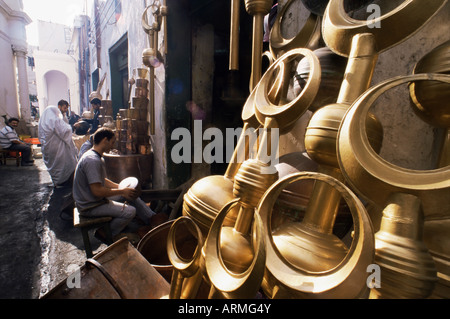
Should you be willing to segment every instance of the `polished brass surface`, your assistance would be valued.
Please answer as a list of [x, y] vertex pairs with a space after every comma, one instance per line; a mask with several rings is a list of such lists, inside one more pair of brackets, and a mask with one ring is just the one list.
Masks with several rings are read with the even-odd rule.
[[[203, 272], [201, 268], [202, 264], [201, 260], [202, 256], [203, 238], [202, 233], [197, 224], [187, 217], [181, 217], [175, 220], [170, 229], [167, 241], [167, 249], [168, 257], [174, 269], [172, 277], [169, 298], [174, 299], [182, 298], [187, 299], [195, 298], [202, 281], [202, 274]], [[184, 232], [188, 231], [197, 241], [197, 244], [194, 253], [190, 256], [185, 256], [184, 252], [179, 247], [179, 238], [177, 238], [177, 229], [183, 225], [184, 225]], [[185, 279], [190, 278], [190, 280]]]
[[[450, 128], [450, 85], [446, 83], [429, 81], [423, 81], [419, 82], [414, 82], [410, 84], [410, 94], [413, 102], [413, 108], [419, 116], [427, 122], [433, 125], [446, 128]], [[425, 73], [437, 73], [450, 74], [450, 41], [447, 41], [434, 49], [424, 56], [416, 65], [414, 69], [414, 74]]]
[[401, 193], [396, 193], [391, 195], [384, 210], [380, 230], [375, 234], [376, 246], [375, 263], [381, 267], [380, 282], [380, 287], [371, 289], [370, 298], [387, 298], [392, 299], [405, 298], [412, 299], [429, 297], [433, 290], [437, 279], [436, 267], [431, 255], [422, 240], [424, 219], [420, 199], [413, 195]]
[[[444, 135], [440, 153], [438, 167], [443, 167], [450, 164], [450, 86], [448, 83], [429, 81], [423, 81], [419, 82], [413, 82], [409, 86], [413, 109], [419, 117], [434, 126], [444, 128], [443, 135]], [[450, 74], [450, 41], [447, 41], [432, 50], [421, 59], [416, 65], [414, 69], [414, 73], [435, 73]]]
[[[321, 79], [319, 89], [316, 97], [308, 109], [313, 112], [317, 111], [320, 108], [327, 104], [336, 103], [345, 72], [345, 70], [347, 63], [347, 59], [341, 56], [336, 54], [326, 47], [325, 47], [312, 51], [318, 57], [321, 69]], [[295, 94], [303, 88], [304, 84], [307, 80], [309, 78], [310, 70], [308, 59], [304, 58], [299, 63], [296, 70], [294, 86], [294, 92]]]
[[[158, 48], [158, 33], [160, 32], [162, 23], [166, 24], [168, 9], [164, 2], [162, 5], [159, 1], [153, 1], [152, 4], [146, 7], [142, 15], [141, 24], [144, 30], [148, 34], [149, 44], [149, 48], [144, 49], [142, 56], [143, 64], [149, 68], [149, 83], [150, 121], [150, 134], [155, 135], [155, 72], [154, 68], [159, 66], [165, 61]], [[165, 41], [165, 55], [167, 52], [167, 29], [166, 25], [164, 29], [165, 35], [164, 43]], [[148, 11], [150, 8], [153, 18], [153, 22], [151, 26], [148, 21]]]
[[316, 14], [310, 14], [310, 15], [305, 22], [301, 30], [293, 37], [289, 39], [284, 38], [281, 31], [281, 25], [284, 17], [287, 10], [294, 1], [295, 0], [288, 0], [283, 6], [280, 12], [279, 12], [270, 32], [270, 50], [272, 55], [275, 59], [292, 49], [301, 48], [306, 48], [313, 49], [317, 48], [320, 37], [320, 32], [321, 20]]
[[[255, 113], [259, 122], [264, 125], [265, 120], [269, 117], [276, 120], [279, 128], [283, 131], [287, 127], [291, 127], [296, 122], [298, 118], [306, 112], [308, 108], [315, 98], [319, 88], [321, 77], [321, 68], [317, 56], [307, 49], [293, 49], [283, 55], [274, 62], [265, 73], [257, 87], [255, 95]], [[281, 101], [281, 106], [270, 98], [270, 90], [273, 86], [273, 78], [275, 71], [279, 71], [277, 78], [282, 79], [284, 73], [288, 73], [291, 68], [291, 62], [295, 61], [300, 55], [308, 59], [310, 66], [310, 75], [301, 92], [290, 102]], [[288, 85], [284, 80], [280, 85], [282, 88]]]
[[248, 298], [254, 298], [261, 285], [261, 283], [264, 273], [266, 258], [265, 239], [262, 235], [263, 226], [261, 219], [256, 212], [253, 217], [254, 221], [249, 240], [249, 248], [254, 252], [250, 265], [244, 271], [236, 273], [224, 267], [225, 262], [222, 257], [222, 243], [223, 238], [221, 234], [223, 230], [222, 224], [229, 210], [238, 204], [239, 199], [234, 199], [222, 208], [218, 214], [212, 225], [204, 246], [205, 256], [205, 265], [208, 276], [212, 286], [210, 298], [233, 298], [237, 299]]
[[[212, 175], [196, 181], [184, 196], [183, 207], [183, 215], [193, 219], [201, 229], [206, 238], [209, 229], [221, 208], [227, 203], [233, 199], [233, 181], [221, 175]], [[238, 213], [238, 207], [228, 215], [224, 225], [233, 226]]]
[[[373, 262], [374, 254], [374, 238], [372, 225], [364, 206], [351, 190], [338, 180], [328, 175], [312, 172], [304, 172], [289, 175], [279, 180], [268, 189], [259, 203], [258, 210], [263, 222], [267, 256], [266, 264], [267, 268], [262, 287], [268, 296], [274, 298], [354, 298], [362, 296], [366, 288], [367, 266]], [[337, 190], [349, 207], [354, 223], [354, 233], [352, 243], [348, 249], [337, 239], [310, 225], [299, 223], [292, 223], [279, 230], [274, 234], [271, 228], [271, 212], [276, 200], [282, 189], [293, 183], [304, 179], [312, 179], [326, 183]], [[280, 248], [278, 243], [284, 243]], [[290, 239], [285, 241], [284, 236]]]
[[[400, 5], [393, 10], [371, 21], [361, 20], [356, 20], [348, 16], [344, 8], [344, 0], [330, 0], [325, 12], [322, 27], [322, 36], [327, 46], [336, 53], [346, 56], [350, 55], [351, 43], [354, 35], [368, 33], [373, 34], [377, 47], [377, 52], [382, 52], [399, 43], [405, 40], [419, 29], [436, 14], [439, 9], [444, 5], [447, 0], [438, 0], [427, 2], [427, 5], [423, 5], [423, 1], [419, 0], [406, 0]], [[372, 24], [379, 23], [383, 26], [380, 28], [373, 28]], [[402, 25], [401, 29], [398, 25]]]
[[229, 70], [239, 70], [239, 30], [240, 8], [240, 0], [231, 0], [231, 7], [230, 30], [230, 43], [229, 66]]
[[414, 170], [402, 168], [389, 163], [379, 156], [371, 146], [368, 140], [365, 120], [371, 106], [377, 98], [389, 89], [402, 84], [414, 81], [440, 81], [449, 83], [450, 75], [430, 74], [418, 74], [409, 76], [402, 76], [387, 80], [367, 90], [352, 106], [344, 118], [338, 137], [338, 156], [339, 164], [346, 179], [353, 189], [368, 200], [376, 203], [379, 207], [383, 207], [391, 194], [400, 192], [413, 194], [421, 199], [425, 217], [439, 216], [450, 207], [450, 199], [448, 195], [450, 190], [450, 171], [448, 167], [432, 170]]
[[272, 6], [272, 0], [245, 0], [245, 6], [246, 10], [249, 14], [253, 16], [253, 27], [252, 50], [252, 64], [250, 82], [250, 92], [255, 88], [261, 78], [262, 70], [263, 36], [263, 24], [264, 16], [269, 13]]

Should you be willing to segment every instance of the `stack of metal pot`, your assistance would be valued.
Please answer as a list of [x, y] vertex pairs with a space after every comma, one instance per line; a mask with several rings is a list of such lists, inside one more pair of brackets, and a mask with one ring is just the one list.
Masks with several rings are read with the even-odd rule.
[[149, 103], [148, 94], [148, 85], [149, 81], [146, 79], [148, 70], [143, 68], [136, 69], [138, 77], [135, 81], [135, 94], [132, 98], [131, 107], [127, 109], [120, 109], [116, 118], [117, 140], [117, 148], [119, 153], [127, 155], [136, 154], [141, 154], [143, 155], [150, 154], [151, 149], [149, 138], [148, 108]]

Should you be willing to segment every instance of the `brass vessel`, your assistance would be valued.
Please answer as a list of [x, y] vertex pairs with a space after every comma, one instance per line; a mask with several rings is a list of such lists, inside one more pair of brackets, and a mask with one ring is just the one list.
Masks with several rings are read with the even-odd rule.
[[[347, 58], [341, 56], [336, 54], [326, 47], [314, 50], [313, 53], [318, 57], [321, 68], [321, 80], [319, 90], [313, 103], [310, 105], [309, 110], [313, 112], [326, 105], [336, 103], [344, 76], [347, 63]], [[307, 59], [302, 59], [298, 65], [295, 76], [296, 80], [294, 83], [294, 93], [302, 89], [309, 76], [309, 70], [310, 68]]]
[[425, 217], [440, 216], [444, 207], [450, 207], [450, 197], [448, 196], [450, 188], [450, 170], [446, 167], [433, 170], [416, 170], [406, 169], [390, 164], [379, 156], [371, 146], [368, 139], [365, 119], [373, 102], [382, 94], [389, 89], [402, 84], [414, 81], [440, 81], [449, 83], [450, 76], [435, 74], [419, 74], [407, 76], [400, 76], [383, 82], [366, 91], [353, 105], [344, 118], [338, 137], [338, 154], [339, 164], [346, 179], [353, 189], [370, 201], [383, 208], [392, 193], [410, 193], [420, 198], [422, 202]]
[[[181, 217], [174, 221], [170, 229], [167, 241], [167, 251], [168, 257], [173, 267], [173, 271], [169, 298], [174, 299], [182, 298], [185, 299], [191, 299], [196, 297], [202, 283], [202, 275], [204, 271], [202, 268], [202, 256], [203, 238], [202, 233], [198, 226], [189, 217]], [[192, 241], [192, 238], [196, 240], [195, 249], [193, 253], [186, 249], [186, 242]], [[181, 231], [178, 228], [185, 226]], [[190, 235], [186, 237], [186, 233]]]
[[272, 0], [245, 0], [245, 6], [246, 10], [249, 14], [253, 16], [253, 26], [252, 49], [252, 64], [250, 80], [250, 93], [256, 87], [258, 83], [261, 78], [262, 70], [263, 36], [263, 24], [264, 16], [269, 13], [272, 6]]
[[[380, 53], [405, 40], [417, 31], [433, 17], [439, 10], [445, 4], [446, 0], [438, 0], [429, 2], [424, 6], [422, 0], [406, 0], [400, 5], [391, 11], [379, 17], [377, 17], [370, 23], [375, 24], [379, 22], [382, 26], [381, 28], [375, 28], [365, 20], [356, 20], [349, 17], [344, 8], [344, 0], [330, 0], [326, 8], [322, 28], [323, 38], [327, 46], [336, 53], [346, 56], [350, 54], [351, 45], [353, 37], [358, 34], [370, 33], [374, 36], [377, 50]], [[401, 29], [398, 25], [402, 25]]]
[[379, 157], [370, 146], [366, 134], [366, 127], [361, 120], [367, 113], [374, 101], [387, 90], [399, 85], [416, 81], [439, 81], [447, 84], [450, 83], [450, 76], [438, 74], [418, 74], [407, 76], [401, 76], [383, 82], [364, 93], [354, 104], [343, 121], [339, 134], [338, 154], [340, 166], [348, 182], [359, 194], [381, 210], [395, 193], [404, 193], [414, 195], [420, 200], [425, 217], [425, 231], [424, 240], [435, 260], [438, 271], [439, 283], [437, 289], [436, 296], [447, 298], [450, 294], [448, 277], [450, 273], [447, 260], [450, 253], [442, 242], [446, 241], [448, 225], [448, 213], [450, 209], [450, 171], [448, 165], [443, 167], [431, 170], [412, 170], [396, 166]]
[[222, 257], [221, 250], [223, 237], [222, 232], [222, 225], [227, 213], [233, 208], [233, 206], [238, 204], [239, 199], [234, 199], [222, 208], [212, 225], [204, 247], [205, 263], [207, 274], [212, 286], [210, 293], [209, 298], [222, 298], [233, 299], [254, 298], [261, 285], [262, 280], [264, 273], [266, 258], [265, 239], [262, 233], [263, 227], [261, 219], [256, 212], [252, 217], [254, 222], [250, 231], [249, 247], [252, 252], [252, 260], [249, 262], [249, 266], [243, 271], [238, 273], [230, 271], [224, 266], [225, 262]]
[[289, 39], [284, 38], [281, 31], [282, 27], [281, 26], [283, 19], [287, 10], [294, 1], [295, 0], [288, 0], [283, 6], [281, 10], [278, 14], [270, 32], [270, 51], [274, 60], [292, 49], [301, 48], [307, 48], [312, 50], [317, 48], [320, 37], [320, 32], [321, 20], [316, 14], [310, 14], [300, 31], [293, 37]]
[[370, 298], [391, 298], [395, 299], [402, 298], [414, 299], [419, 298], [425, 298], [431, 295], [437, 280], [436, 268], [431, 255], [423, 242], [423, 227], [424, 219], [420, 199], [413, 195], [401, 193], [396, 193], [391, 195], [384, 210], [380, 230], [375, 234], [376, 246], [375, 263], [381, 267], [380, 282], [380, 287], [371, 288]]
[[[312, 172], [304, 172], [289, 175], [279, 180], [268, 189], [261, 200], [258, 209], [263, 223], [267, 257], [266, 266], [266, 272], [262, 286], [266, 295], [272, 298], [354, 298], [363, 296], [366, 289], [367, 266], [373, 262], [374, 254], [374, 239], [372, 225], [364, 206], [351, 190], [335, 178], [324, 174]], [[326, 183], [333, 187], [348, 204], [354, 223], [354, 233], [351, 245], [347, 247], [329, 232], [334, 222], [325, 215], [309, 212], [302, 222], [288, 224], [274, 234], [271, 225], [272, 209], [276, 200], [282, 189], [293, 183], [305, 179], [312, 179]]]

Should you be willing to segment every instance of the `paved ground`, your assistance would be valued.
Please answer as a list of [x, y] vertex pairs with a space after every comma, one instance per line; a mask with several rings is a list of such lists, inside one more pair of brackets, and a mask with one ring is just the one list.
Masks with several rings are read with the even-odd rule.
[[[35, 299], [42, 296], [74, 271], [74, 265], [81, 266], [86, 260], [81, 236], [78, 230], [73, 227], [72, 220], [69, 215], [59, 215], [65, 197], [70, 193], [70, 189], [54, 189], [50, 178], [42, 159], [37, 159], [34, 166], [28, 167], [16, 167], [14, 161], [8, 160], [7, 166], [0, 164], [0, 299]], [[94, 238], [92, 242], [94, 253], [107, 247]]]

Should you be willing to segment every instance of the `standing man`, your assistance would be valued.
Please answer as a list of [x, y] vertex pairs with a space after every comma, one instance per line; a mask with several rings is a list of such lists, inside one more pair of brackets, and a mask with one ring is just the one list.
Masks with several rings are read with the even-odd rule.
[[32, 158], [32, 151], [30, 145], [20, 140], [18, 135], [15, 129], [19, 123], [19, 119], [15, 118], [10, 118], [7, 124], [4, 128], [0, 130], [0, 145], [3, 149], [12, 151], [21, 152], [22, 154], [22, 159], [21, 166], [32, 166], [34, 162]]
[[[93, 147], [84, 154], [79, 161], [75, 173], [73, 188], [73, 196], [80, 214], [88, 217], [109, 216], [113, 218], [111, 222], [111, 231], [114, 239], [119, 238], [117, 237], [136, 215], [145, 223], [149, 225], [151, 218], [156, 214], [138, 198], [138, 192], [133, 188], [128, 188], [118, 189], [119, 185], [106, 178], [106, 171], [104, 159], [102, 157], [104, 153], [108, 153], [113, 147], [115, 142], [115, 134], [111, 129], [103, 127], [97, 130], [93, 138]], [[134, 206], [111, 199], [111, 198], [123, 197]], [[96, 237], [104, 240], [104, 236], [99, 229], [96, 233]], [[130, 241], [134, 240], [131, 234], [126, 234]]]
[[99, 98], [95, 98], [90, 101], [92, 107], [92, 111], [94, 115], [91, 123], [91, 127], [90, 134], [94, 134], [98, 128], [99, 124], [99, 122], [98, 118], [100, 111], [101, 101]]
[[73, 176], [77, 163], [77, 150], [72, 139], [72, 128], [64, 119], [63, 114], [68, 110], [68, 103], [62, 100], [58, 103], [58, 107], [54, 106], [48, 106], [44, 111], [39, 122], [39, 139], [41, 143], [41, 148], [45, 165], [46, 165], [55, 187], [61, 186], [72, 186]]

